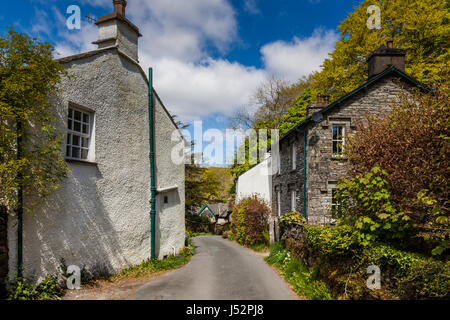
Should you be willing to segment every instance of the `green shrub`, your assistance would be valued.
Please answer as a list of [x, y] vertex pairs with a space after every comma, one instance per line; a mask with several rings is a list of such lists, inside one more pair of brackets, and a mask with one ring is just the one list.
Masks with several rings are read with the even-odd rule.
[[361, 247], [353, 230], [350, 226], [344, 225], [339, 225], [335, 227], [321, 227], [309, 225], [305, 227], [306, 238], [310, 246], [314, 248], [319, 254], [332, 256], [353, 254], [358, 251]]
[[387, 172], [378, 167], [373, 167], [369, 173], [365, 174], [361, 174], [353, 178], [342, 180], [339, 182], [336, 195], [336, 199], [339, 204], [332, 212], [333, 216], [339, 219], [339, 222], [353, 227], [355, 234], [362, 245], [367, 246], [376, 241], [394, 241], [401, 242], [406, 238], [411, 237], [412, 225], [410, 217], [408, 215], [394, 207], [388, 187], [388, 183], [386, 179], [388, 176]]
[[420, 260], [411, 265], [411, 266], [406, 277], [401, 278], [398, 282], [398, 287], [397, 291], [400, 297], [407, 299], [450, 299], [450, 261], [444, 262], [432, 259], [423, 259], [425, 260]]
[[208, 224], [210, 223], [210, 219], [208, 217], [197, 215], [186, 215], [186, 220], [192, 222]]
[[36, 285], [30, 280], [25, 277], [17, 277], [11, 281], [8, 285], [8, 300], [52, 300], [59, 299], [62, 293], [62, 289], [58, 286], [57, 282], [57, 278], [54, 276], [48, 276], [37, 285]]
[[310, 300], [331, 300], [332, 298], [331, 294], [326, 285], [318, 279], [318, 273], [314, 270], [309, 270], [299, 259], [295, 258], [289, 250], [285, 248], [279, 243], [276, 243], [271, 246], [271, 251], [269, 256], [265, 258], [267, 263], [278, 268], [281, 274], [287, 282], [291, 284], [296, 293]]
[[287, 227], [291, 225], [293, 223], [299, 223], [303, 224], [306, 223], [306, 220], [301, 213], [295, 212], [290, 212], [290, 213], [283, 215], [282, 216], [280, 219], [280, 226], [283, 227]]
[[267, 204], [262, 200], [256, 196], [253, 196], [242, 199], [235, 207], [232, 213], [232, 219], [231, 230], [236, 241], [243, 245], [252, 245], [258, 243], [264, 243], [269, 234], [264, 232], [268, 231], [268, 218], [270, 214], [270, 210]]

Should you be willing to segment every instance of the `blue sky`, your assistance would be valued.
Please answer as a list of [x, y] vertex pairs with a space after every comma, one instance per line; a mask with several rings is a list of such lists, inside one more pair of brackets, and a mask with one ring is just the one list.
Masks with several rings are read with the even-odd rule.
[[[338, 36], [336, 27], [362, 0], [128, 0], [127, 17], [139, 27], [143, 36], [140, 40], [140, 62], [145, 71], [150, 66], [154, 67], [155, 88], [168, 109], [182, 120], [189, 123], [195, 120], [204, 120], [203, 129], [214, 128], [224, 130], [228, 124], [227, 118], [237, 110], [249, 104], [251, 95], [263, 81], [273, 75], [292, 81], [319, 69], [323, 60], [333, 48]], [[69, 5], [79, 5], [82, 16], [88, 15], [99, 17], [112, 11], [112, 0], [17, 0], [13, 1], [2, 1], [2, 10], [0, 14], [0, 33], [5, 32], [6, 26], [12, 26], [16, 29], [53, 43], [60, 57], [94, 49], [91, 42], [97, 40], [97, 27], [83, 20], [81, 30], [68, 30], [64, 24], [67, 17], [66, 10]]]

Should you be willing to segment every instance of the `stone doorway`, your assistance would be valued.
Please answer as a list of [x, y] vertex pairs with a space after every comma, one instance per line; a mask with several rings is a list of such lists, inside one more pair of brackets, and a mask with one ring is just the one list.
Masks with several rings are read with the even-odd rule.
[[0, 206], [0, 298], [4, 298], [6, 294], [6, 288], [5, 284], [7, 279], [8, 273], [8, 252], [7, 229], [7, 223], [8, 217], [6, 208]]

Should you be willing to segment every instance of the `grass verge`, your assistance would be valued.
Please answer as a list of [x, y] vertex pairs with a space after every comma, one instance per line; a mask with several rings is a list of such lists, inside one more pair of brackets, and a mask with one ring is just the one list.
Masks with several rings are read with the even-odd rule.
[[195, 252], [195, 248], [192, 242], [190, 240], [188, 245], [180, 251], [179, 255], [175, 256], [172, 255], [163, 260], [153, 259], [149, 259], [145, 261], [138, 265], [123, 269], [120, 273], [109, 276], [105, 280], [113, 281], [112, 282], [129, 278], [134, 278], [147, 277], [161, 272], [179, 268], [189, 262]]
[[331, 300], [333, 299], [330, 291], [323, 282], [318, 279], [316, 271], [310, 269], [299, 260], [293, 257], [291, 252], [287, 249], [283, 247], [281, 243], [276, 243], [271, 246], [270, 255], [264, 259], [270, 265], [277, 268], [280, 273], [298, 295], [310, 300]]

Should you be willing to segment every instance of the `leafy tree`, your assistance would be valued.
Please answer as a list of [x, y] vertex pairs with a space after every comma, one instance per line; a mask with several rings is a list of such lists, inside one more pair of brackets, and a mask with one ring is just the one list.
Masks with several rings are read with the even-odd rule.
[[[46, 196], [57, 187], [60, 180], [65, 177], [68, 170], [61, 153], [61, 134], [56, 130], [54, 117], [50, 109], [49, 96], [56, 91], [61, 77], [66, 74], [63, 66], [53, 60], [52, 55], [54, 49], [50, 44], [39, 42], [25, 34], [18, 33], [11, 29], [4, 35], [0, 35], [0, 204], [9, 208], [15, 208], [23, 186], [23, 196], [30, 195], [36, 195], [41, 198]], [[35, 205], [30, 201], [26, 201], [28, 209]]]
[[[399, 104], [394, 106], [392, 112], [384, 119], [369, 118], [366, 124], [359, 127], [358, 134], [348, 138], [345, 151], [352, 165], [352, 170], [348, 173], [353, 177], [368, 173], [373, 167], [378, 166], [384, 169], [388, 174], [385, 179], [389, 188], [390, 202], [395, 210], [404, 212], [413, 222], [420, 237], [432, 244], [436, 244], [434, 253], [441, 253], [446, 249], [450, 248], [450, 221], [449, 184], [448, 173], [450, 153], [450, 116], [448, 71], [442, 73], [441, 78], [447, 80], [435, 85], [432, 93], [425, 93], [417, 92], [411, 96], [406, 94], [402, 95]], [[378, 192], [374, 196], [381, 196]]]
[[[430, 84], [438, 80], [440, 67], [449, 63], [450, 59], [449, 40], [450, 36], [449, 15], [450, 2], [446, 0], [364, 0], [339, 26], [340, 38], [329, 58], [324, 61], [322, 70], [311, 76], [313, 87], [331, 96], [331, 99], [336, 99], [353, 90], [366, 81], [367, 77], [367, 69], [366, 58], [377, 48], [389, 40], [393, 40], [396, 47], [406, 50], [406, 72], [418, 80], [426, 84]], [[369, 17], [366, 9], [371, 5], [378, 5], [381, 10], [381, 29], [368, 30], [366, 22]]]
[[[291, 100], [291, 104], [287, 111], [277, 116], [280, 118], [276, 121], [271, 118], [261, 120], [254, 120], [253, 127], [256, 131], [264, 129], [268, 130], [267, 135], [266, 147], [269, 148], [272, 142], [270, 129], [279, 129], [279, 136], [281, 137], [294, 128], [298, 124], [306, 118], [306, 108], [312, 101], [312, 88], [306, 86], [305, 82], [302, 79], [299, 83], [292, 85], [291, 91], [297, 92], [297, 96]], [[236, 178], [238, 177], [256, 165], [256, 164], [250, 163], [250, 155], [253, 154], [257, 159], [257, 163], [261, 162], [263, 160], [256, 157], [258, 153], [259, 145], [259, 140], [256, 145], [250, 145], [249, 139], [246, 139], [236, 152], [234, 164], [231, 166], [230, 171], [232, 175]], [[245, 159], [245, 163], [238, 163], [237, 159]], [[300, 94], [298, 94], [298, 90], [302, 90]]]
[[186, 193], [185, 191], [186, 201], [185, 199], [186, 206], [199, 205], [211, 202], [219, 202], [223, 199], [219, 199], [219, 189], [221, 185], [221, 182], [216, 174], [211, 170], [205, 167], [198, 166], [193, 160], [195, 154], [191, 154], [191, 163], [185, 165], [185, 185]]

